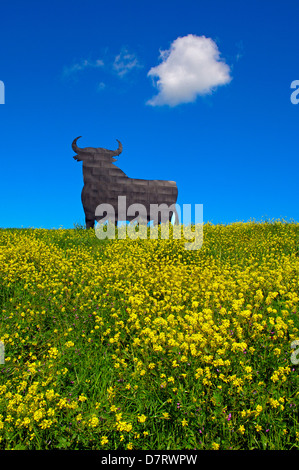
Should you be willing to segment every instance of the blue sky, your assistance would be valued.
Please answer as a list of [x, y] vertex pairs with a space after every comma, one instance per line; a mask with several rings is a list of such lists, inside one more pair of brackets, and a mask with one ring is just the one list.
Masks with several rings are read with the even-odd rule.
[[291, 103], [291, 83], [299, 78], [299, 1], [186, 0], [182, 1], [92, 0], [35, 0], [2, 0], [0, 7], [0, 80], [5, 84], [5, 104], [0, 105], [1, 204], [0, 227], [17, 227], [72, 228], [75, 223], [84, 224], [84, 212], [81, 204], [82, 164], [73, 160], [72, 140], [80, 135], [80, 147], [96, 147], [117, 148], [116, 138], [123, 143], [123, 151], [116, 164], [129, 176], [137, 178], [175, 180], [179, 191], [178, 204], [203, 204], [204, 222], [221, 223], [282, 218], [299, 222], [298, 186], [298, 155], [299, 105]]

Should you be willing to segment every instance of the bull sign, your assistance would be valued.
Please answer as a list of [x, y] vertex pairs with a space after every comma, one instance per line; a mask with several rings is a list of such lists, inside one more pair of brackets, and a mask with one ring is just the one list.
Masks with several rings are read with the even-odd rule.
[[[82, 204], [84, 209], [85, 215], [86, 228], [94, 228], [95, 220], [101, 221], [103, 216], [97, 210], [98, 206], [107, 207], [107, 216], [117, 224], [118, 221], [130, 221], [136, 219], [135, 214], [128, 213], [126, 210], [119, 210], [119, 197], [126, 201], [127, 206], [141, 206], [145, 209], [140, 216], [140, 220], [145, 218], [147, 223], [152, 220], [157, 224], [164, 222], [171, 221], [174, 215], [176, 224], [178, 224], [178, 215], [175, 205], [177, 200], [178, 192], [176, 183], [172, 181], [149, 180], [129, 178], [124, 172], [113, 163], [117, 160], [113, 158], [120, 155], [122, 151], [122, 146], [121, 142], [117, 140], [118, 144], [118, 150], [110, 150], [103, 148], [79, 148], [76, 141], [81, 137], [77, 137], [72, 143], [72, 147], [76, 154], [73, 158], [78, 161], [83, 161], [83, 176], [84, 184], [81, 195]], [[153, 211], [150, 210], [150, 206], [160, 206], [158, 205], [171, 206], [170, 212], [162, 211], [158, 211], [153, 215]], [[111, 213], [109, 213], [109, 208], [112, 208]]]

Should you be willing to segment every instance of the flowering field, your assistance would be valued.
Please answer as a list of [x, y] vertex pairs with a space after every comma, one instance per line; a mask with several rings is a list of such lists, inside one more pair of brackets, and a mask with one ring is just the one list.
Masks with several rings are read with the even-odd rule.
[[299, 338], [299, 224], [276, 221], [259, 223], [236, 223], [228, 226], [208, 224], [204, 226], [204, 240], [202, 248], [196, 251], [185, 250], [183, 240], [97, 240], [94, 230], [0, 229], [0, 338], [5, 348], [5, 363], [0, 366], [0, 449], [241, 449], [299, 449], [298, 409], [299, 405], [299, 366], [291, 362], [291, 342]]

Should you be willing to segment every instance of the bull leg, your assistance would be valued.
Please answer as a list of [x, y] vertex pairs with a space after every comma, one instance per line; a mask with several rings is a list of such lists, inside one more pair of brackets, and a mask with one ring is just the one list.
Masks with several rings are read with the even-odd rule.
[[94, 219], [89, 217], [86, 217], [85, 219], [86, 225], [86, 229], [93, 228], [94, 228]]

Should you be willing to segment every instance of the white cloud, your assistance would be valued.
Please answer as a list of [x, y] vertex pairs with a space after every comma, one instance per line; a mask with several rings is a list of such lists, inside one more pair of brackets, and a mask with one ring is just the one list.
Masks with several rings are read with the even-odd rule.
[[79, 71], [83, 70], [87, 68], [95, 68], [102, 67], [104, 66], [104, 62], [100, 59], [94, 60], [96, 61], [91, 61], [87, 59], [85, 59], [78, 62], [73, 64], [73, 65], [64, 67], [63, 74], [64, 76], [68, 76], [73, 74]]
[[190, 34], [184, 37], [178, 37], [171, 45], [169, 50], [160, 51], [160, 57], [162, 61], [159, 65], [150, 69], [148, 76], [157, 78], [155, 85], [158, 89], [159, 93], [146, 103], [153, 106], [167, 105], [174, 106], [183, 103], [194, 102], [198, 95], [210, 94], [217, 87], [229, 83], [231, 79], [229, 66], [220, 58], [220, 53], [216, 44], [212, 39]]
[[113, 68], [117, 73], [120, 77], [122, 77], [134, 68], [139, 67], [141, 67], [136, 56], [132, 53], [129, 53], [127, 49], [123, 48], [120, 53], [116, 56], [113, 64]]
[[236, 55], [235, 60], [238, 61], [243, 57], [244, 53], [244, 44], [242, 40], [240, 41], [236, 44], [236, 46], [238, 50], [238, 51]]

